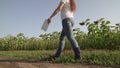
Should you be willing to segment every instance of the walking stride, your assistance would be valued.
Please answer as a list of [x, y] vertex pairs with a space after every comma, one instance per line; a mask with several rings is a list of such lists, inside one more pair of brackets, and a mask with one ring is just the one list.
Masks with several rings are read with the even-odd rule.
[[73, 49], [75, 55], [74, 59], [76, 60], [80, 60], [81, 59], [81, 55], [79, 46], [73, 35], [73, 31], [72, 28], [74, 24], [74, 14], [76, 10], [76, 5], [75, 0], [61, 0], [59, 5], [58, 6], [52, 14], [48, 19], [48, 23], [51, 23], [51, 19], [59, 12], [61, 12], [62, 27], [61, 36], [60, 34], [59, 42], [59, 46], [55, 54], [51, 55], [50, 54], [50, 58], [56, 59], [56, 58], [60, 56], [61, 53], [64, 48], [65, 44], [65, 37], [67, 37], [67, 38], [70, 42]]

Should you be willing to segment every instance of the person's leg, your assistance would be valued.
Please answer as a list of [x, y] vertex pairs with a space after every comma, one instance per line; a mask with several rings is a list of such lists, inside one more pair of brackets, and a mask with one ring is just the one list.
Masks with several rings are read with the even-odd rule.
[[62, 30], [59, 40], [59, 46], [55, 54], [54, 55], [50, 55], [50, 57], [54, 59], [60, 56], [61, 53], [64, 48], [65, 40], [65, 35], [63, 31], [64, 30]]
[[55, 57], [59, 57], [61, 53], [64, 48], [65, 40], [65, 35], [63, 30], [62, 30], [59, 40], [59, 46], [55, 54]]
[[72, 20], [68, 19], [64, 20], [64, 21], [63, 25], [64, 23], [63, 28], [63, 29], [65, 33], [65, 34], [70, 42], [73, 48], [75, 55], [75, 60], [80, 59], [81, 59], [80, 53], [80, 49], [77, 42], [76, 41], [73, 35], [73, 33], [72, 28], [73, 24]]

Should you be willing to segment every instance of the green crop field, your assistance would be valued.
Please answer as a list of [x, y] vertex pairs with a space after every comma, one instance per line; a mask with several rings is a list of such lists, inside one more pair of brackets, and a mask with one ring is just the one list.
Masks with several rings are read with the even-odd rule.
[[[115, 26], [110, 26], [110, 21], [108, 21], [103, 18], [100, 19], [93, 22], [90, 22], [90, 19], [86, 19], [86, 20], [80, 23], [80, 27], [84, 26], [88, 29], [88, 33], [85, 33], [78, 28], [73, 29], [74, 35], [79, 45], [81, 50], [82, 50], [82, 54], [81, 52], [83, 58], [81, 61], [77, 61], [78, 64], [79, 63], [98, 64], [103, 65], [120, 65], [120, 29], [120, 25], [119, 23], [114, 25]], [[53, 54], [55, 51], [57, 49], [59, 40], [60, 32], [52, 32], [54, 33], [43, 34], [39, 36], [39, 38], [32, 37], [30, 38], [25, 37], [23, 33], [20, 33], [15, 36], [9, 35], [5, 37], [0, 38], [0, 57], [3, 58], [12, 58], [16, 59], [16, 58], [20, 60], [27, 60], [44, 61], [49, 61], [48, 56], [50, 55], [48, 54]], [[68, 40], [66, 38], [66, 45], [64, 50], [62, 54], [57, 60], [53, 60], [52, 62], [72, 63], [76, 63], [76, 61], [73, 60], [74, 54], [71, 49], [72, 49], [70, 44]]]

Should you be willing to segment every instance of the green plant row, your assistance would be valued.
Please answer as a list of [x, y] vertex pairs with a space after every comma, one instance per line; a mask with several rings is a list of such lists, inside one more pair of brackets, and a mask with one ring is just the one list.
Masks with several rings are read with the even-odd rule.
[[[73, 33], [81, 49], [97, 49], [114, 50], [120, 50], [120, 41], [119, 43], [120, 37], [120, 24], [116, 24], [115, 26], [110, 26], [110, 21], [105, 20], [102, 18], [98, 20], [93, 22], [90, 22], [90, 19], [86, 19], [86, 20], [80, 23], [80, 27], [84, 26], [88, 29], [88, 33], [86, 33], [82, 31], [78, 28], [73, 29]], [[57, 48], [58, 47], [60, 32], [52, 32], [54, 33], [43, 34], [39, 36], [39, 38], [32, 37], [30, 38], [25, 37], [23, 33], [20, 33], [16, 35], [18, 36], [13, 36], [9, 35], [5, 37], [0, 38], [0, 50], [2, 51], [7, 50], [5, 51], [10, 50], [52, 50]], [[71, 49], [71, 46], [68, 40], [66, 38], [65, 49]]]

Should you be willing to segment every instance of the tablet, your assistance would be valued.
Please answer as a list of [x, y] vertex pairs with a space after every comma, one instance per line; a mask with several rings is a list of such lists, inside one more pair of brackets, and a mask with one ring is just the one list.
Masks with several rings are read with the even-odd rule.
[[42, 30], [47, 31], [49, 25], [47, 19], [45, 19], [41, 28]]

